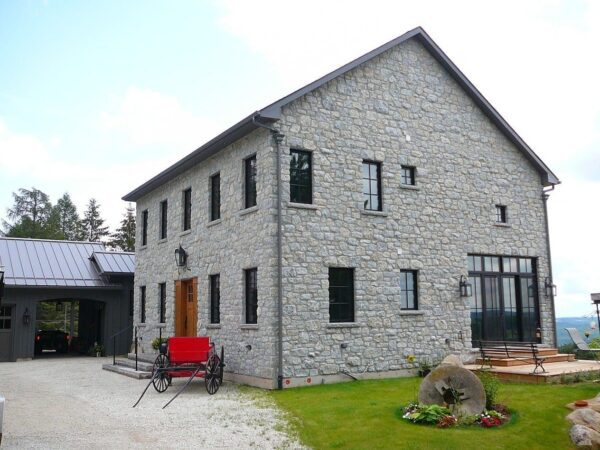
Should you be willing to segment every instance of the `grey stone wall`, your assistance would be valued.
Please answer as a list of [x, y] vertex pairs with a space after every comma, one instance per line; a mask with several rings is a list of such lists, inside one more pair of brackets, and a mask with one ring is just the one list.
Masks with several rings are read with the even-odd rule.
[[[468, 299], [459, 296], [459, 277], [467, 274], [467, 253], [537, 256], [541, 294], [548, 269], [540, 176], [518, 150], [498, 130], [419, 43], [410, 40], [285, 107], [279, 127], [286, 136], [285, 148], [302, 148], [313, 152], [314, 209], [301, 209], [288, 205], [284, 212], [285, 377], [311, 377], [336, 374], [347, 369], [352, 372], [391, 371], [415, 368], [406, 355], [416, 355], [418, 359], [439, 358], [448, 353], [460, 353], [466, 358], [470, 356], [471, 338]], [[355, 267], [355, 324], [346, 325], [329, 324], [328, 297], [328, 270], [330, 266]], [[382, 162], [384, 213], [366, 214], [363, 210], [361, 163], [364, 158]], [[399, 305], [399, 274], [401, 269], [418, 269], [419, 311], [401, 311]], [[544, 342], [551, 343], [553, 327], [548, 299], [540, 295]], [[401, 186], [400, 165], [416, 166], [416, 187]], [[495, 204], [508, 205], [509, 226], [495, 226]], [[284, 198], [289, 199], [289, 174], [286, 155], [283, 172]]]
[[[162, 335], [174, 335], [175, 281], [198, 277], [198, 334], [211, 336], [218, 347], [225, 346], [227, 370], [235, 373], [264, 378], [273, 378], [273, 370], [275, 306], [275, 247], [274, 196], [275, 156], [268, 133], [263, 130], [258, 130], [139, 200], [137, 204], [138, 225], [143, 210], [148, 209], [148, 245], [141, 247], [141, 226], [137, 228], [135, 294], [135, 323], [140, 321], [140, 286], [146, 286], [146, 325], [140, 327], [144, 351], [151, 351], [151, 340], [158, 336], [159, 304], [159, 283], [167, 282], [166, 327]], [[258, 267], [258, 325], [244, 326], [244, 269]], [[253, 154], [257, 154], [257, 207], [247, 210], [243, 209], [243, 160]], [[221, 304], [220, 313], [220, 325], [210, 325], [209, 306], [209, 274], [220, 273]], [[221, 185], [221, 220], [209, 223], [209, 176], [220, 171]], [[182, 232], [182, 190], [192, 187], [192, 213], [191, 230]], [[159, 241], [159, 202], [168, 199], [168, 226], [167, 239]], [[185, 270], [176, 268], [174, 251], [180, 244], [189, 253], [188, 266]]]

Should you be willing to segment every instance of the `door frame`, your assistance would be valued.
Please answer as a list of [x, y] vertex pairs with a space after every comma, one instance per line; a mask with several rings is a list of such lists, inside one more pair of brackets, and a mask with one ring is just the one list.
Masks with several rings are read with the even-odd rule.
[[[198, 328], [198, 277], [194, 277], [175, 281], [175, 303], [174, 326], [175, 336], [189, 336], [193, 337], [197, 336]], [[192, 312], [190, 315], [189, 298], [189, 291], [191, 285], [191, 290], [193, 304], [191, 307]]]

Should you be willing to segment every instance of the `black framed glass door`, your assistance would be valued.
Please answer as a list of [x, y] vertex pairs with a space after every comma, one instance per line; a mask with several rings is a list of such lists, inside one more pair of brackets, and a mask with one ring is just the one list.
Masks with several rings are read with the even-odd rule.
[[539, 325], [539, 312], [536, 288], [535, 262], [534, 258], [503, 257], [487, 255], [468, 255], [469, 280], [472, 286], [472, 294], [470, 301], [472, 340], [475, 346], [478, 340], [534, 341], [536, 329]]

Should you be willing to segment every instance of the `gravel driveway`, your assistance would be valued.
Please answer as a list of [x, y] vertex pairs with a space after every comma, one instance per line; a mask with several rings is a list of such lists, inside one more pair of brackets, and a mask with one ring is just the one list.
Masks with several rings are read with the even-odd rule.
[[[101, 370], [101, 365], [107, 358], [83, 358], [48, 358], [16, 363], [0, 363], [0, 394], [6, 398], [4, 417], [2, 448], [64, 449], [69, 448], [85, 449], [96, 448], [213, 448], [244, 449], [301, 448], [300, 444], [281, 431], [287, 426], [282, 415], [262, 392], [255, 394], [241, 392], [236, 385], [225, 383], [214, 396], [208, 396], [202, 380], [196, 380], [165, 410], [160, 409], [176, 392], [172, 387], [160, 395], [151, 387], [136, 409], [131, 408], [148, 381], [133, 379]], [[174, 388], [186, 381], [180, 379], [173, 382]]]

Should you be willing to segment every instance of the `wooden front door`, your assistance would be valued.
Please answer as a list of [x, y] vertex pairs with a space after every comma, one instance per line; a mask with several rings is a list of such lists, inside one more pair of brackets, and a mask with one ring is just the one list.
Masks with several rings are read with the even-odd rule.
[[179, 280], [175, 282], [175, 336], [188, 336], [193, 337], [197, 336], [197, 328], [198, 310], [197, 293], [198, 291], [197, 278], [186, 280]]

